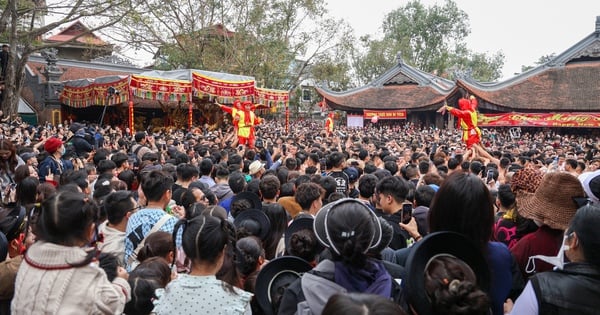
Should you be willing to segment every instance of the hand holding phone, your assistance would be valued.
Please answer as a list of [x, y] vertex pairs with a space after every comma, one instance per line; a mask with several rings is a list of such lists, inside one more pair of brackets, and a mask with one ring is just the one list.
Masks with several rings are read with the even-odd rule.
[[486, 183], [490, 183], [493, 179], [494, 174], [494, 170], [492, 169], [491, 169], [487, 171], [487, 174]]
[[411, 221], [412, 215], [412, 211], [413, 209], [412, 204], [408, 203], [406, 203], [402, 205], [401, 222], [405, 224], [406, 224]]

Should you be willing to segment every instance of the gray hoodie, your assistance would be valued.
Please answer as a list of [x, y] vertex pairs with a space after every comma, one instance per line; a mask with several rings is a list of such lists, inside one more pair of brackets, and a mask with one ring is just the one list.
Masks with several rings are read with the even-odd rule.
[[230, 188], [228, 183], [218, 183], [220, 184], [216, 184], [209, 189], [215, 194], [219, 201], [222, 201], [226, 199], [234, 196], [234, 194]]

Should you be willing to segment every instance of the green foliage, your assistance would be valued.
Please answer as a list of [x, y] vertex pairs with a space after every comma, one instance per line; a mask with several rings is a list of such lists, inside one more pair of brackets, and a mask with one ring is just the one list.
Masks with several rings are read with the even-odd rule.
[[438, 71], [446, 64], [450, 54], [457, 51], [470, 32], [467, 14], [458, 8], [453, 1], [447, 0], [443, 6], [435, 5], [427, 9], [417, 0], [413, 0], [406, 5], [389, 13], [383, 23], [385, 38], [393, 47], [397, 47], [405, 59], [409, 60], [419, 69], [427, 72]]
[[[53, 48], [70, 44], [83, 36], [96, 32], [117, 22], [133, 8], [129, 0], [59, 0], [50, 2], [42, 1], [2, 0], [0, 4], [0, 40], [10, 46], [10, 57], [5, 80], [5, 89], [3, 94], [2, 107], [5, 114], [10, 115], [16, 113], [19, 98], [23, 84], [25, 67], [30, 55], [48, 48]], [[43, 36], [52, 31], [72, 23], [80, 20], [89, 26], [89, 30], [67, 42], [55, 43], [45, 42], [40, 40]], [[52, 19], [46, 19], [46, 24], [42, 24], [40, 18], [52, 13]]]
[[361, 55], [359, 51], [355, 51], [352, 58], [354, 67], [358, 81], [358, 84], [364, 85], [374, 80], [394, 65], [395, 59], [393, 49], [389, 46], [387, 41], [383, 40], [374, 40], [367, 36], [362, 36], [360, 40], [361, 45], [366, 48], [366, 52]]
[[343, 91], [349, 89], [351, 86], [351, 79], [349, 75], [350, 71], [348, 63], [344, 61], [328, 60], [322, 60], [311, 68], [311, 72], [314, 79], [317, 83], [325, 83], [332, 91]]
[[[335, 27], [336, 23], [327, 16], [323, 0], [256, 0], [194, 1], [172, 0], [166, 3], [161, 0], [137, 0], [137, 10], [124, 19], [113, 31], [117, 34], [114, 38], [121, 38], [133, 47], [154, 53], [158, 49], [162, 61], [155, 66], [160, 69], [193, 68], [253, 76], [261, 86], [279, 89], [290, 89], [311, 75], [307, 72], [315, 63], [332, 61], [332, 55], [328, 51], [337, 51], [336, 48], [344, 45], [341, 33], [346, 29]], [[299, 57], [304, 62], [296, 62]]]
[[353, 59], [357, 77], [362, 84], [371, 81], [381, 74], [395, 63], [399, 53], [404, 62], [415, 67], [420, 70], [449, 78], [452, 76], [452, 71], [469, 71], [475, 79], [485, 81], [493, 81], [501, 77], [501, 69], [504, 63], [504, 55], [500, 53], [490, 55], [470, 51], [466, 46], [465, 39], [470, 33], [469, 19], [467, 14], [457, 6], [453, 0], [447, 0], [441, 5], [437, 4], [426, 8], [419, 0], [412, 0], [405, 5], [387, 14], [382, 25], [384, 36], [382, 40], [375, 40], [368, 37], [361, 39], [361, 46]]

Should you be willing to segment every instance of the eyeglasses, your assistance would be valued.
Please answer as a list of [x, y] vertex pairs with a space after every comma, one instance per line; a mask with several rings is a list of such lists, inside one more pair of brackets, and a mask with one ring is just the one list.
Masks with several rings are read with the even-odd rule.
[[134, 213], [143, 208], [141, 205], [139, 205], [133, 208], [128, 210], [127, 212], [132, 212]]

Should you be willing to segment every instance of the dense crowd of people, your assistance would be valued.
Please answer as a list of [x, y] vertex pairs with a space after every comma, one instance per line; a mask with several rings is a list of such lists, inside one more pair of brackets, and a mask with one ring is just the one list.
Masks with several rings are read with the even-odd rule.
[[266, 120], [254, 128], [252, 142], [240, 144], [233, 125], [211, 130], [205, 125], [186, 130], [167, 128], [131, 132], [128, 128], [79, 123], [34, 126], [18, 121], [0, 123], [0, 314], [526, 314], [596, 314], [600, 297], [600, 158], [599, 130], [482, 128], [481, 145], [464, 145], [461, 131], [396, 121], [382, 121], [351, 129], [328, 117], [327, 126], [319, 120], [292, 121], [287, 127], [279, 120]]

